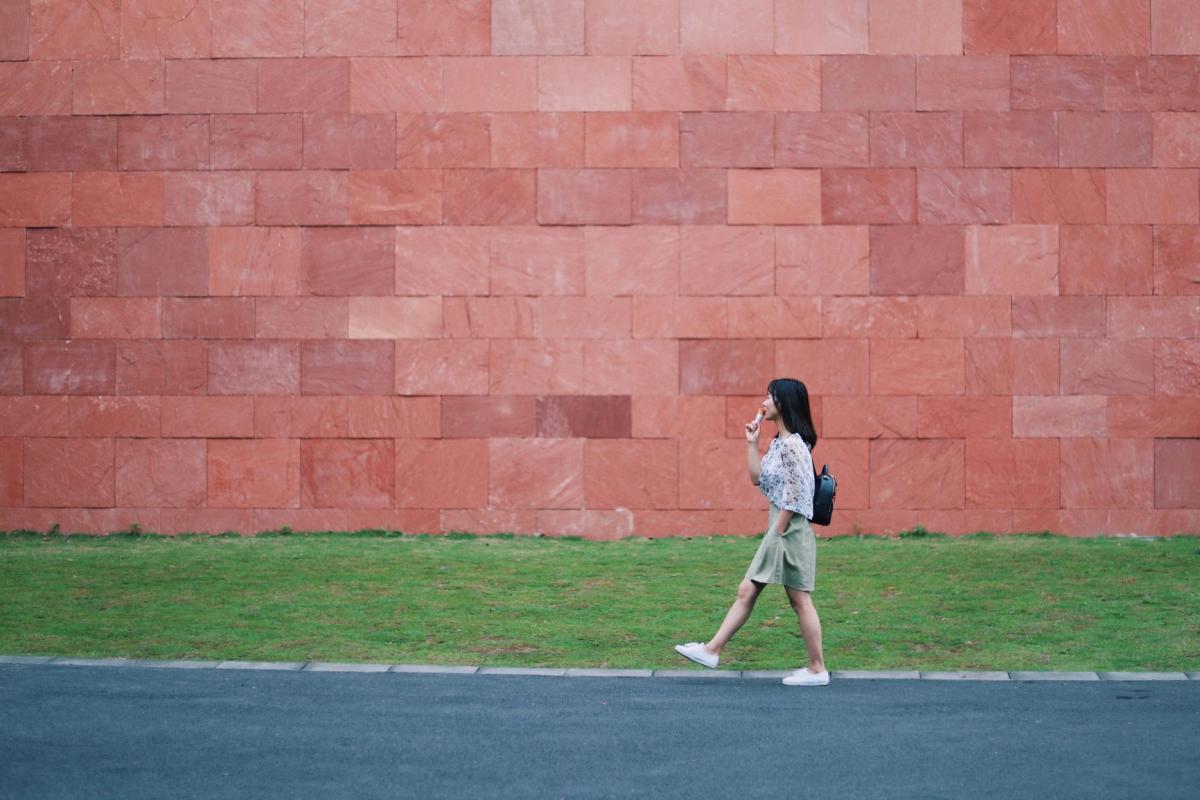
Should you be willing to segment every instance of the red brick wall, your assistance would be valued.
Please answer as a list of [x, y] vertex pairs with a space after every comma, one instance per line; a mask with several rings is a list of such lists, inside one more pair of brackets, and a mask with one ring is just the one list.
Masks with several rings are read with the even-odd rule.
[[766, 503], [747, 479], [741, 431], [773, 376], [794, 376], [809, 383], [822, 439], [815, 455], [841, 478], [835, 533], [908, 529], [1167, 533], [1200, 529], [1200, 15], [1188, 0], [47, 0], [0, 2], [0, 528], [196, 530], [359, 529], [513, 531], [605, 537], [761, 531]]

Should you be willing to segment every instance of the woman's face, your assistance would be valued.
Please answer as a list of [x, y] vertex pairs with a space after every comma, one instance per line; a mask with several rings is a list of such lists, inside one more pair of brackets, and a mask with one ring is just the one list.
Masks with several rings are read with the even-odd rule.
[[769, 420], [777, 420], [779, 417], [779, 412], [770, 393], [767, 393], [764, 403], [765, 409], [764, 419]]

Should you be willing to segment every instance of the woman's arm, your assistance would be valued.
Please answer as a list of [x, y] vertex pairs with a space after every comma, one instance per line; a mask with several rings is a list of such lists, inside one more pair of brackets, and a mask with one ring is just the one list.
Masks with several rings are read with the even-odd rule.
[[782, 508], [776, 518], [775, 525], [776, 532], [780, 534], [787, 529], [791, 519], [795, 512]]
[[758, 450], [757, 441], [748, 442], [747, 454], [748, 452], [748, 464], [751, 483], [757, 486], [760, 481], [760, 474], [761, 470], [760, 457]]

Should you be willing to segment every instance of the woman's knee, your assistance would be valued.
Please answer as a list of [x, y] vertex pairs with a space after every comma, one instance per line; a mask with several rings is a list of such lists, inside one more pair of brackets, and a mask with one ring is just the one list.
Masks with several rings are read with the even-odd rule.
[[787, 591], [788, 597], [792, 608], [798, 612], [805, 609], [813, 607], [810, 593], [806, 591], [795, 589], [789, 587]]
[[748, 579], [744, 579], [739, 586], [737, 592], [737, 599], [746, 602], [754, 602], [762, 589], [759, 585]]

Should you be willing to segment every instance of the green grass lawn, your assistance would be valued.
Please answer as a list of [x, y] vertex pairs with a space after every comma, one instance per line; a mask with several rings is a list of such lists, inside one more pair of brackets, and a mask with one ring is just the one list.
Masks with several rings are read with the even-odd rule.
[[[759, 539], [728, 537], [601, 542], [523, 537], [417, 536], [367, 533], [166, 537], [126, 534], [103, 537], [15, 533], [0, 535], [0, 653], [145, 658], [351, 661], [529, 666], [680, 667], [686, 663], [671, 650], [676, 642], [707, 639], [720, 623]], [[821, 615], [827, 661], [831, 669], [1200, 670], [1200, 539], [1185, 537], [1157, 540], [977, 535], [969, 537], [837, 538], [819, 541], [815, 602]], [[804, 662], [803, 642], [781, 587], [765, 590], [751, 619], [726, 649], [721, 666], [733, 669], [791, 669]]]

